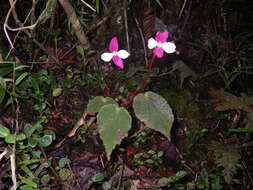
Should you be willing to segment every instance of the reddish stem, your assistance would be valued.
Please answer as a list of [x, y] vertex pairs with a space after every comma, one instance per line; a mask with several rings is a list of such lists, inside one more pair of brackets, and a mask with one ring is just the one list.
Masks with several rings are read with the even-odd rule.
[[148, 82], [149, 78], [150, 80], [150, 75], [153, 67], [155, 58], [157, 56], [153, 55], [152, 59], [150, 60], [147, 66], [148, 72], [144, 75], [144, 79], [142, 83], [137, 87], [136, 94], [138, 94], [138, 93], [143, 91], [143, 90], [146, 86]]

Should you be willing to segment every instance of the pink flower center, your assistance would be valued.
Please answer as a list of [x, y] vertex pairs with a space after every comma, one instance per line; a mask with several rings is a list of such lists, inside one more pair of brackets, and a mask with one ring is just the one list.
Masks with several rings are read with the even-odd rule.
[[116, 51], [114, 51], [112, 52], [114, 56], [118, 56], [118, 52]]
[[157, 46], [160, 48], [162, 48], [162, 43], [160, 42], [158, 42]]

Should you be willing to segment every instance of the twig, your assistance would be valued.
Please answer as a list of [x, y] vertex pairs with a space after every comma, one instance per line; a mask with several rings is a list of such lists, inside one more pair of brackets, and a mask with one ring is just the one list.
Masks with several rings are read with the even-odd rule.
[[179, 14], [179, 19], [180, 19], [185, 8], [187, 1], [188, 0], [184, 0], [184, 2]]
[[80, 1], [83, 3], [94, 12], [96, 12], [96, 11], [93, 7], [83, 0]]
[[11, 47], [11, 50], [15, 49], [14, 48], [12, 41], [11, 41], [8, 33], [6, 27], [7, 29], [8, 24], [7, 24], [11, 13], [14, 8], [17, 1], [18, 0], [15, 0], [11, 5], [11, 6], [6, 16], [4, 24], [4, 28], [3, 28], [8, 41]]
[[[87, 115], [87, 113], [83, 113], [82, 117], [78, 120], [73, 129], [67, 134], [68, 138], [70, 138], [76, 135], [77, 130], [84, 124], [85, 124], [85, 119]], [[53, 147], [58, 148], [65, 142], [67, 138], [65, 138], [63, 139], [57, 143], [57, 144]], [[93, 117], [89, 119], [87, 123], [88, 127], [89, 126], [96, 120], [96, 117]]]
[[[8, 21], [11, 11], [16, 24], [20, 26], [20, 28], [18, 28], [14, 29], [19, 31], [23, 30], [23, 27], [22, 27], [27, 20], [29, 15], [31, 14], [31, 10], [29, 13], [24, 23], [21, 23], [17, 16], [15, 8], [15, 3], [16, 5], [17, 0], [15, 0], [13, 3], [13, 0], [9, 0], [11, 8], [10, 8], [8, 12], [5, 20], [4, 27], [5, 34], [7, 38], [9, 43], [10, 43], [11, 48], [7, 56], [6, 55], [6, 59], [14, 48], [14, 46], [10, 39], [7, 31], [6, 28], [10, 30], [12, 30], [13, 29], [8, 26]], [[51, 53], [46, 50], [43, 45], [39, 43], [36, 39], [33, 39], [33, 42], [42, 50], [46, 53], [57, 63], [59, 63], [59, 60]], [[24, 31], [29, 38], [33, 37], [32, 36], [27, 30], [24, 30]], [[15, 43], [16, 37], [17, 37], [17, 35], [14, 39], [14, 43]], [[18, 35], [20, 33], [16, 34]]]
[[58, 59], [61, 60], [71, 52], [77, 45], [77, 42], [76, 44], [64, 53], [64, 55], [63, 55]]
[[[10, 155], [11, 167], [12, 178], [13, 186], [12, 185], [11, 190], [16, 190], [17, 186], [16, 171], [16, 137], [19, 131], [19, 125], [18, 121], [19, 117], [19, 104], [17, 100], [17, 98], [15, 98], [16, 107], [14, 103], [12, 106], [12, 110], [14, 114], [15, 112], [15, 123], [13, 119], [12, 126], [13, 129], [15, 125], [14, 142], [14, 144], [12, 150], [12, 154]], [[12, 80], [15, 81], [16, 79], [16, 63], [14, 63], [13, 68], [13, 75]], [[16, 87], [15, 82], [12, 88], [12, 93], [15, 94], [16, 92]]]
[[124, 9], [123, 13], [124, 11], [124, 16], [125, 30], [126, 34], [127, 48], [128, 51], [131, 55], [130, 51], [130, 47], [129, 36], [128, 24], [127, 9], [127, 1], [125, 0], [124, 2], [125, 6], [124, 4]]
[[[15, 5], [12, 11], [12, 14], [14, 19], [17, 24], [17, 25], [21, 26], [22, 24], [22, 23], [19, 19], [16, 12]], [[13, 0], [9, 0], [10, 5], [14, 4], [13, 3]]]
[[7, 149], [5, 147], [5, 149], [0, 155], [0, 162], [4, 156], [8, 153]]
[[77, 122], [72, 130], [68, 133], [68, 137], [71, 137], [75, 135], [77, 130], [85, 123], [85, 119], [87, 115], [85, 112], [82, 116]]
[[101, 155], [99, 156], [102, 167], [105, 168], [105, 166], [102, 156]]
[[[15, 21], [17, 25], [22, 26], [27, 22], [29, 17], [32, 12], [32, 8], [27, 15], [27, 16], [24, 21], [24, 23], [21, 23], [17, 16], [17, 14], [15, 8], [15, 6], [12, 11], [12, 14]], [[16, 40], [21, 32], [21, 31], [22, 30], [18, 31], [14, 38], [13, 42], [13, 46], [15, 45], [16, 41]], [[12, 50], [10, 50], [7, 55], [5, 59], [7, 59], [11, 53]], [[10, 4], [10, 6], [13, 1], [11, 0], [9, 0]], [[8, 24], [7, 27], [8, 29]]]
[[109, 15], [107, 16], [106, 16], [101, 20], [97, 23], [96, 24], [92, 24], [89, 28], [85, 33], [87, 35], [89, 33], [93, 30], [97, 28], [101, 25], [105, 23], [110, 17]]
[[139, 31], [142, 42], [143, 47], [144, 51], [144, 55], [146, 66], [148, 65], [148, 58], [147, 53], [146, 44], [143, 33], [141, 29], [140, 25], [137, 19], [135, 17], [135, 20], [138, 30]]
[[117, 189], [120, 189], [122, 178], [124, 171], [124, 166], [121, 168], [119, 180], [118, 182]]
[[17, 188], [16, 172], [16, 167], [15, 156], [15, 152], [12, 152], [11, 156], [10, 154], [11, 169], [12, 178], [11, 176], [12, 180], [13, 186], [12, 185], [11, 190], [16, 190]]
[[79, 21], [76, 14], [74, 9], [69, 0], [59, 0], [59, 1], [61, 5], [65, 11], [74, 29], [76, 36], [81, 44], [83, 45], [84, 49], [88, 49], [90, 46], [90, 44], [87, 38]]
[[[190, 0], [189, 6], [186, 17], [184, 21], [183, 25], [181, 29], [181, 32], [179, 37], [180, 39], [183, 33], [183, 31], [187, 23], [190, 16], [190, 10], [192, 5], [192, 1]], [[186, 1], [188, 0], [184, 0]]]

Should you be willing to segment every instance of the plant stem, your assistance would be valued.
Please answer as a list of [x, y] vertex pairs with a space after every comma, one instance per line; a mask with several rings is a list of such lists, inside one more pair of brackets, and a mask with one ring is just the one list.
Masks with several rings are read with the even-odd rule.
[[144, 78], [142, 83], [137, 87], [136, 94], [143, 91], [143, 90], [146, 86], [148, 82], [148, 81], [150, 78], [151, 72], [154, 64], [155, 56], [154, 54], [152, 58], [148, 63], [147, 68], [148, 72], [146, 74], [145, 72]]

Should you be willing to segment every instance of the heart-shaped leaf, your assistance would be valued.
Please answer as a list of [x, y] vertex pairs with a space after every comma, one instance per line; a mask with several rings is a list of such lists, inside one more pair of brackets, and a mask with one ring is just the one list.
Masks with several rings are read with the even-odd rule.
[[111, 105], [106, 105], [101, 108], [99, 112], [97, 117], [99, 132], [101, 138], [105, 147], [105, 148], [107, 155], [108, 161], [110, 158], [110, 156], [112, 152], [116, 145], [121, 143], [122, 139], [127, 136], [128, 131], [131, 127], [132, 118], [131, 117], [127, 110], [114, 104], [109, 104]]
[[117, 104], [117, 102], [111, 98], [110, 97], [106, 97], [98, 96], [94, 98], [88, 102], [87, 108], [86, 112], [89, 113], [94, 113], [99, 112], [99, 111], [104, 105], [113, 104]]
[[151, 92], [146, 92], [145, 94], [141, 93], [137, 95], [134, 99], [133, 106], [135, 113], [136, 117], [146, 124], [148, 128], [149, 127], [160, 132], [166, 136], [166, 137], [170, 138], [170, 133], [173, 121], [174, 121], [174, 116], [172, 112], [171, 108], [165, 99], [159, 95], [155, 93]]

